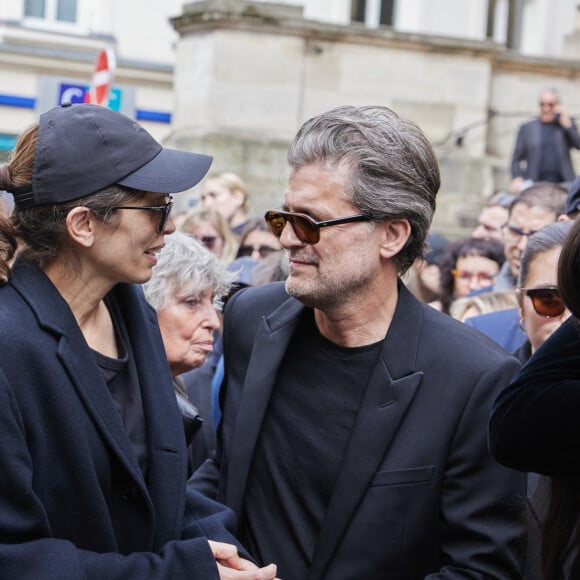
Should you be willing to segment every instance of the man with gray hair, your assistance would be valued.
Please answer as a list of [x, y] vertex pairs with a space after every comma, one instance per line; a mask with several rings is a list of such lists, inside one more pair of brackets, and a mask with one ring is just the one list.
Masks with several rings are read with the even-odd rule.
[[565, 109], [555, 88], [545, 88], [539, 94], [539, 105], [540, 109], [538, 117], [521, 125], [518, 131], [511, 164], [512, 181], [510, 185], [510, 191], [517, 194], [532, 183], [540, 181], [568, 184], [576, 177], [570, 154], [570, 148], [580, 149], [580, 135], [574, 122]]
[[280, 577], [295, 580], [324, 580], [513, 579], [520, 578], [525, 526], [521, 519], [526, 486], [523, 477], [494, 463], [486, 447], [486, 423], [492, 400], [517, 371], [519, 363], [487, 338], [414, 299], [399, 278], [423, 252], [440, 183], [438, 165], [431, 146], [419, 128], [387, 108], [343, 106], [307, 121], [297, 134], [288, 154], [291, 171], [282, 209], [267, 211], [265, 218], [289, 255], [290, 268], [287, 282], [239, 291], [226, 306], [224, 328], [225, 376], [222, 395], [224, 410], [216, 458], [205, 463], [190, 484], [232, 507], [238, 517], [239, 535], [259, 560], [276, 560]]

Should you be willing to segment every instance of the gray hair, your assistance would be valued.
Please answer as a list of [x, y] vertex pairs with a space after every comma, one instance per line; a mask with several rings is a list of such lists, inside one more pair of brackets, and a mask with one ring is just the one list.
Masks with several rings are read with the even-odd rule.
[[320, 163], [329, 167], [345, 164], [351, 168], [351, 181], [346, 186], [346, 192], [350, 200], [359, 211], [375, 220], [382, 220], [386, 218], [407, 219], [411, 227], [411, 235], [405, 247], [394, 257], [399, 273], [404, 273], [418, 257], [423, 255], [425, 243], [435, 208], [435, 198], [440, 186], [440, 178], [437, 160], [429, 142], [417, 125], [401, 118], [389, 108], [380, 106], [341, 106], [307, 121], [298, 132], [288, 154], [288, 162], [294, 170], [311, 163]]
[[574, 222], [572, 221], [559, 221], [543, 227], [530, 237], [524, 250], [521, 257], [518, 287], [523, 288], [525, 287], [531, 263], [535, 259], [537, 255], [548, 251], [556, 247], [562, 246]]
[[217, 257], [195, 240], [192, 236], [180, 232], [176, 232], [165, 237], [165, 246], [159, 254], [157, 263], [153, 269], [153, 275], [143, 286], [147, 301], [158, 311], [163, 309], [176, 294], [182, 295], [189, 294], [196, 297], [210, 290], [214, 296], [220, 296], [227, 293], [235, 275], [227, 270], [226, 266]]

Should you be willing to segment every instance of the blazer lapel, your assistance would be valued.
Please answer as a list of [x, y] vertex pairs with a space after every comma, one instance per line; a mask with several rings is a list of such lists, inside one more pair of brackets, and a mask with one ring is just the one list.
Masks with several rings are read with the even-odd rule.
[[331, 559], [360, 502], [385, 456], [403, 418], [422, 380], [423, 373], [415, 371], [414, 364], [419, 339], [422, 316], [420, 305], [400, 282], [398, 304], [381, 353], [368, 384], [340, 473], [323, 521], [314, 554], [308, 580], [317, 580], [323, 577], [325, 570]]
[[233, 440], [235, 442], [231, 453], [226, 490], [227, 503], [238, 515], [240, 512], [253, 452], [275, 381], [279, 367], [303, 309], [302, 305], [294, 299], [289, 299], [269, 316], [262, 319], [256, 334], [243, 386], [244, 393], [238, 410]]

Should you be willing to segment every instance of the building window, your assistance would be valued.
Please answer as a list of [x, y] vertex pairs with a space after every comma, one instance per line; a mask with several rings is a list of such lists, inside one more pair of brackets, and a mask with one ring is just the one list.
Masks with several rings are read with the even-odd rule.
[[77, 22], [77, 0], [25, 0], [24, 13], [25, 17], [35, 18], [49, 21], [71, 23]]
[[395, 0], [381, 0], [380, 21], [380, 25], [386, 25], [391, 26], [394, 24], [393, 19], [394, 8]]
[[360, 22], [365, 23], [366, 4], [366, 0], [351, 0], [351, 22]]
[[392, 26], [394, 23], [394, 14], [395, 0], [351, 0], [351, 21], [363, 23], [370, 27], [377, 27], [383, 25]]

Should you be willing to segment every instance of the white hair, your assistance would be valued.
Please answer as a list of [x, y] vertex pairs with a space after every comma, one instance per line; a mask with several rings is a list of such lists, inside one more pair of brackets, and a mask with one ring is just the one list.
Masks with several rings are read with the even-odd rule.
[[209, 289], [214, 297], [222, 296], [228, 292], [235, 275], [227, 270], [226, 266], [213, 254], [191, 236], [180, 232], [176, 232], [165, 238], [165, 246], [158, 255], [158, 261], [153, 270], [153, 274], [149, 281], [143, 285], [145, 295], [150, 304], [158, 311], [164, 308], [173, 297], [186, 295], [199, 296]]

